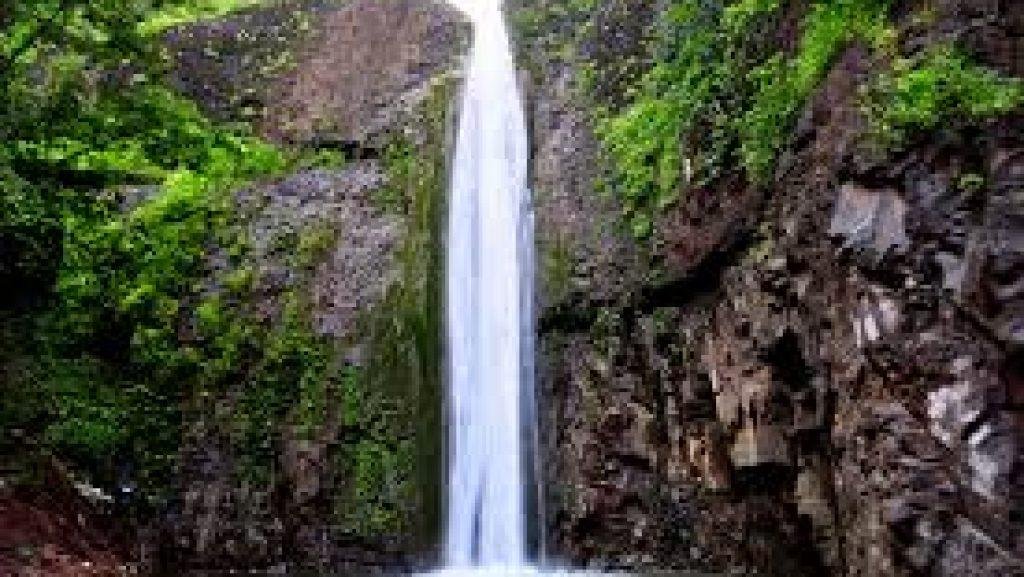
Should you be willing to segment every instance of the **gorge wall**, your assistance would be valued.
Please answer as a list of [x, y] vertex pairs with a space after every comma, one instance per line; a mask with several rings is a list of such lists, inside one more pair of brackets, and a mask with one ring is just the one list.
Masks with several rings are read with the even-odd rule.
[[[69, 349], [39, 346], [51, 337], [37, 327], [45, 313], [68, 305], [61, 288], [41, 290], [40, 306], [0, 308], [0, 386], [7, 397], [0, 409], [0, 572], [4, 575], [123, 575], [129, 572], [178, 575], [194, 571], [279, 570], [381, 571], [420, 567], [438, 558], [442, 461], [442, 231], [447, 162], [462, 57], [468, 49], [469, 23], [445, 2], [348, 0], [277, 2], [172, 27], [145, 41], [159, 47], [153, 82], [218, 127], [236, 128], [252, 140], [231, 136], [245, 159], [272, 149], [289, 159], [282, 170], [260, 171], [257, 177], [221, 183], [179, 199], [168, 183], [118, 185], [121, 175], [77, 191], [111, 221], [93, 228], [121, 232], [142, 221], [145, 227], [133, 242], [86, 247], [84, 253], [120, 258], [119, 264], [100, 263], [98, 273], [123, 275], [92, 307], [106, 323]], [[162, 249], [198, 255], [196, 267], [162, 266], [173, 279], [170, 288], [147, 279], [145, 291], [161, 293], [168, 337], [155, 365], [148, 365], [144, 335], [160, 333], [120, 305], [116, 287], [135, 282], [137, 262], [117, 251], [146, 245], [145, 263]], [[173, 167], [174, 136], [208, 126], [198, 122], [164, 131], [159, 152]], [[110, 78], [115, 91], [128, 94], [147, 75], [121, 73]], [[53, 277], [64, 273], [59, 246], [46, 261], [26, 256]], [[114, 377], [103, 380], [87, 370], [55, 371], [52, 366], [98, 366]], [[23, 256], [9, 249], [6, 222], [0, 238], [4, 258]], [[188, 156], [202, 156], [211, 139], [189, 144]], [[61, 230], [66, 254], [77, 240], [74, 232]], [[173, 374], [166, 396], [157, 396], [165, 371]], [[185, 231], [188, 214], [198, 214], [196, 235]], [[161, 210], [169, 205], [174, 211], [164, 223]], [[125, 116], [155, 121], [130, 109]], [[145, 392], [133, 400], [124, 391]]]
[[[310, 431], [290, 416], [276, 434], [271, 475], [257, 482], [247, 481], [244, 450], [232, 445], [231, 393], [212, 414], [201, 412], [186, 438], [183, 498], [179, 518], [169, 526], [178, 545], [166, 566], [224, 567], [311, 566], [323, 568], [393, 569], [421, 565], [436, 557], [440, 531], [441, 419], [441, 312], [443, 196], [447, 182], [447, 157], [461, 57], [468, 47], [468, 23], [445, 3], [361, 1], [290, 4], [170, 32], [166, 41], [177, 57], [172, 81], [214, 115], [229, 119], [247, 114], [267, 140], [294, 147], [339, 151], [347, 160], [338, 168], [303, 170], [279, 180], [242, 190], [236, 196], [238, 212], [256, 247], [251, 261], [257, 269], [257, 306], [270, 322], [282, 322], [295, 291], [308, 306], [306, 319], [317, 334], [331, 342], [330, 362], [338, 371], [325, 386], [323, 416]], [[261, 61], [280, 59], [282, 41], [288, 62], [270, 70]], [[168, 531], [168, 524], [160, 521], [155, 531]]]
[[[1024, 223], [1024, 123], [1013, 113], [921, 131], [900, 149], [879, 154], [870, 147], [865, 88], [892, 63], [863, 42], [845, 41], [798, 109], [767, 178], [755, 185], [738, 165], [687, 190], [655, 215], [652, 233], [638, 238], [623, 221], [622, 197], [600, 192], [611, 162], [594, 119], [632, 97], [627, 89], [654, 57], [651, 52], [673, 3], [611, 0], [576, 9], [557, 2], [524, 3], [513, 8], [523, 60], [530, 70], [541, 300], [539, 381], [547, 552], [553, 557], [597, 567], [657, 567], [750, 571], [781, 575], [1003, 575], [1024, 572], [1022, 334]], [[954, 39], [981, 62], [1012, 77], [1024, 74], [1024, 8], [1015, 3], [949, 1], [889, 5], [897, 54], [921, 54], [932, 44]], [[784, 2], [760, 16], [758, 32], [742, 40], [788, 56], [798, 52], [810, 2]]]
[[[507, 0], [527, 91], [537, 243], [541, 549], [548, 560], [599, 568], [672, 568], [790, 576], [1024, 575], [1024, 91], [1007, 79], [1024, 76], [1024, 4], [1007, 0]], [[171, 28], [159, 36], [167, 74], [140, 81], [115, 53], [113, 70], [84, 68], [81, 90], [112, 82], [113, 93], [169, 87], [219, 126], [245, 125], [259, 138], [299, 160], [213, 194], [178, 197], [174, 181], [139, 184], [137, 146], [98, 148], [110, 166], [70, 166], [43, 145], [31, 164], [0, 158], [4, 208], [29, 205], [13, 222], [36, 245], [0, 226], [0, 278], [18, 292], [0, 306], [0, 574], [126, 574], [129, 561], [145, 572], [308, 568], [340, 572], [419, 568], [437, 559], [442, 463], [442, 218], [457, 89], [469, 32], [467, 22], [440, 0], [290, 0]], [[26, 67], [17, 107], [0, 109], [6, 123], [46, 104], [48, 130], [61, 137], [55, 110], [91, 99], [37, 101], [44, 63]], [[198, 255], [196, 270], [166, 280], [147, 266], [164, 248]], [[259, 157], [252, 140], [204, 138], [199, 145], [183, 137], [185, 165], [202, 145]], [[50, 186], [76, 201], [41, 229]], [[93, 319], [96, 327], [63, 343], [63, 317]], [[177, 159], [166, 132], [150, 156]], [[94, 295], [60, 280], [68, 275], [101, 286]], [[34, 144], [32, 128], [0, 126]]]

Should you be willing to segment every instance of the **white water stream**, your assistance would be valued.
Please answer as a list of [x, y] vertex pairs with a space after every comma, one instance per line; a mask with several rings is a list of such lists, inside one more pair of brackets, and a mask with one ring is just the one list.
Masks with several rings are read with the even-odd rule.
[[449, 202], [447, 277], [448, 372], [450, 396], [449, 463], [445, 562], [448, 568], [499, 567], [515, 570], [526, 566], [525, 458], [522, 427], [529, 382], [532, 377], [532, 216], [527, 180], [528, 152], [526, 126], [514, 60], [502, 15], [500, 0], [465, 0], [461, 4], [474, 23], [474, 39], [461, 108]]
[[446, 272], [449, 404], [448, 485], [444, 568], [429, 577], [584, 577], [597, 574], [535, 569], [527, 560], [526, 439], [532, 439], [534, 343], [533, 312], [533, 215], [527, 181], [528, 148], [526, 124], [513, 53], [503, 18], [501, 0], [452, 0], [474, 23], [474, 38], [461, 106], [449, 200], [447, 268]]

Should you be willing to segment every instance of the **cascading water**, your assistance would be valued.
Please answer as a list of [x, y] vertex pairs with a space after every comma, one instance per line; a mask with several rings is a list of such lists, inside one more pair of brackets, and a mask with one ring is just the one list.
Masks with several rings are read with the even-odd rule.
[[[449, 201], [447, 276], [447, 304], [449, 407], [449, 468], [445, 559], [446, 567], [431, 577], [536, 577], [540, 574], [527, 563], [525, 494], [527, 452], [524, 440], [532, 438], [532, 385], [534, 361], [533, 303], [533, 216], [527, 184], [528, 145], [524, 113], [512, 51], [503, 19], [501, 0], [453, 0], [474, 22], [474, 40], [462, 102]], [[569, 572], [546, 572], [546, 577], [569, 576]]]
[[476, 29], [462, 103], [449, 202], [447, 281], [448, 373], [450, 392], [449, 483], [445, 563], [454, 569], [475, 566], [517, 568], [526, 565], [525, 534], [523, 420], [532, 367], [532, 218], [527, 180], [527, 135], [515, 64], [503, 19], [500, 0], [465, 0], [461, 7], [470, 15]]

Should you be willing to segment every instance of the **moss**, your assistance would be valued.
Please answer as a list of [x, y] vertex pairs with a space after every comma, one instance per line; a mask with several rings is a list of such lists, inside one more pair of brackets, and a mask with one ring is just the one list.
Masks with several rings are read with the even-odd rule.
[[442, 279], [441, 228], [446, 178], [445, 138], [455, 81], [446, 77], [438, 79], [420, 110], [412, 133], [417, 136], [395, 135], [384, 159], [389, 182], [377, 199], [385, 209], [402, 215], [407, 225], [397, 259], [401, 278], [389, 288], [382, 301], [362, 318], [360, 332], [368, 337], [367, 363], [358, 381], [352, 381], [346, 394], [347, 418], [371, 421], [358, 427], [372, 427], [379, 432], [342, 446], [339, 457], [346, 467], [345, 491], [335, 500], [335, 513], [341, 530], [367, 538], [388, 535], [408, 539], [416, 537], [423, 546], [437, 542], [440, 508], [441, 441]]
[[404, 135], [392, 135], [385, 148], [382, 160], [387, 178], [387, 183], [373, 191], [371, 199], [378, 208], [391, 213], [400, 214], [406, 214], [413, 198], [410, 194], [410, 179], [415, 177], [415, 173], [420, 167], [419, 151], [415, 147]]
[[383, 535], [400, 536], [410, 532], [417, 499], [411, 473], [415, 468], [415, 441], [412, 437], [396, 434], [395, 417], [407, 415], [406, 408], [393, 396], [372, 387], [365, 370], [349, 367], [343, 374], [341, 385], [342, 422], [345, 430], [336, 458], [337, 467], [341, 474], [341, 490], [335, 496], [333, 503], [333, 514], [343, 532], [363, 538], [376, 538]]
[[300, 269], [311, 269], [317, 265], [337, 242], [339, 233], [333, 226], [323, 223], [308, 227], [300, 233], [294, 250], [289, 252], [293, 267]]
[[320, 148], [314, 148], [303, 151], [296, 164], [296, 169], [323, 169], [328, 170], [342, 168], [347, 164], [348, 160], [343, 152], [336, 150]]
[[778, 54], [749, 72], [749, 79], [757, 88], [751, 107], [740, 116], [738, 128], [741, 140], [741, 157], [748, 174], [755, 182], [764, 182], [771, 176], [777, 154], [787, 145], [795, 117], [830, 67], [837, 54], [852, 41], [861, 40], [881, 49], [889, 44], [893, 33], [887, 18], [888, 2], [877, 0], [833, 0], [814, 4], [802, 23], [803, 33], [796, 53], [790, 59]]
[[562, 236], [557, 236], [550, 244], [542, 256], [541, 266], [542, 276], [541, 286], [545, 288], [550, 303], [557, 303], [566, 297], [570, 292], [573, 269], [573, 260], [569, 244]]
[[230, 292], [233, 296], [243, 296], [248, 294], [254, 287], [258, 279], [258, 273], [252, 265], [247, 264], [229, 272], [224, 276], [223, 281], [224, 288]]
[[914, 133], [926, 133], [944, 125], [974, 123], [1019, 109], [1024, 105], [1024, 80], [1003, 77], [997, 72], [974, 63], [965, 55], [949, 45], [939, 45], [914, 58], [900, 58], [895, 61], [891, 71], [881, 74], [866, 92], [865, 106], [871, 127], [870, 136], [874, 144], [883, 151], [898, 148]]
[[985, 185], [986, 181], [984, 176], [976, 173], [966, 173], [961, 175], [957, 180], [957, 187], [963, 191], [971, 194], [979, 192]]
[[178, 3], [169, 3], [164, 7], [147, 15], [138, 25], [139, 32], [144, 35], [154, 35], [171, 28], [201, 20], [222, 17], [236, 11], [266, 5], [270, 0], [189, 0]]
[[227, 427], [234, 451], [240, 460], [239, 477], [253, 483], [270, 485], [280, 449], [280, 440], [286, 426], [301, 439], [313, 439], [326, 424], [335, 401], [332, 391], [341, 374], [334, 360], [336, 356], [335, 345], [329, 338], [313, 333], [310, 323], [310, 304], [297, 289], [278, 296], [283, 309], [270, 327], [263, 325], [243, 310], [224, 311], [223, 324], [205, 333], [207, 339], [204, 348], [215, 362], [207, 364], [209, 383], [227, 385], [228, 397], [233, 399]]
[[[674, 0], [659, 15], [654, 63], [629, 91], [629, 102], [623, 107], [597, 108], [597, 132], [612, 166], [611, 185], [621, 199], [629, 228], [640, 239], [650, 234], [657, 215], [690, 189], [709, 185], [740, 164], [751, 182], [764, 184], [771, 175], [778, 152], [786, 146], [796, 116], [837, 55], [851, 41], [862, 40], [881, 50], [891, 49], [894, 33], [887, 23], [888, 2], [881, 0], [820, 0], [812, 5], [803, 19], [801, 38], [793, 54], [770, 54], [772, 48], [759, 39], [766, 38], [781, 3], [776, 0], [738, 0], [724, 5], [690, 0]], [[595, 76], [594, 72], [585, 72], [584, 79]]]

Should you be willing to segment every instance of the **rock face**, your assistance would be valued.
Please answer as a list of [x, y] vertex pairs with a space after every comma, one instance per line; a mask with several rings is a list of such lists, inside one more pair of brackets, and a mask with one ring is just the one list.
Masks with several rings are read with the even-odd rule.
[[410, 116], [429, 94], [432, 82], [438, 75], [455, 69], [468, 46], [469, 25], [452, 7], [439, 0], [425, 2], [364, 0], [322, 2], [297, 0], [275, 9], [259, 10], [206, 24], [194, 25], [171, 31], [165, 41], [177, 61], [170, 80], [178, 89], [194, 97], [206, 111], [219, 118], [254, 120], [263, 135], [279, 141], [341, 147], [348, 152], [386, 145], [386, 133], [415, 119]]
[[[156, 568], [216, 570], [316, 567], [360, 573], [420, 565], [435, 556], [439, 477], [440, 345], [440, 223], [449, 114], [468, 25], [443, 2], [359, 0], [351, 2], [297, 2], [174, 30], [165, 39], [177, 63], [170, 80], [216, 118], [254, 121], [262, 135], [285, 145], [339, 149], [347, 157], [342, 166], [304, 169], [271, 182], [258, 183], [235, 193], [237, 223], [247, 240], [242, 267], [252, 271], [252, 307], [268, 328], [279, 325], [286, 307], [304, 306], [317, 334], [330, 338], [340, 376], [324, 386], [325, 418], [311, 430], [304, 430], [290, 418], [272, 435], [271, 470], [261, 477], [245, 474], [248, 454], [233, 444], [231, 415], [246, 382], [191, 415], [182, 449], [180, 491], [159, 521], [143, 529], [142, 562]], [[357, 395], [361, 413], [380, 416], [369, 432], [359, 428], [360, 415], [346, 415], [344, 395]], [[229, 270], [239, 258], [227, 249], [214, 251], [209, 268]], [[344, 381], [353, 370], [360, 376], [357, 385]], [[209, 291], [223, 290], [211, 278]]]
[[[654, 246], [640, 246], [616, 228], [617, 208], [596, 193], [597, 151], [586, 117], [571, 93], [568, 64], [543, 57], [550, 42], [571, 35], [564, 27], [541, 37], [522, 36], [523, 54], [531, 54], [539, 262], [560, 263], [541, 278], [540, 395], [546, 550], [552, 556], [601, 567], [665, 567], [754, 571], [776, 575], [1003, 575], [1024, 573], [1024, 426], [1022, 338], [1024, 295], [1024, 121], [1017, 115], [913, 144], [881, 163], [857, 153], [864, 126], [856, 91], [873, 66], [864, 49], [852, 45], [840, 56], [805, 108], [795, 134], [768, 191], [729, 181], [686, 200], [663, 217]], [[1020, 75], [1022, 7], [950, 1], [937, 4], [932, 28], [916, 43], [941, 34], [960, 34], [984, 63]], [[627, 55], [637, 40], [635, 28], [616, 15], [626, 3], [643, 19], [645, 2], [600, 2], [601, 36]]]
[[467, 35], [464, 23], [442, 2], [355, 0], [317, 16], [317, 30], [312, 40], [316, 48], [300, 56], [296, 67], [274, 88], [281, 92], [268, 109], [266, 130], [289, 140], [303, 141], [312, 139], [362, 144], [383, 144], [375, 139], [404, 120], [402, 113], [414, 109], [428, 93], [431, 81], [436, 75], [451, 69], [457, 56], [461, 55]]
[[[395, 259], [407, 230], [402, 214], [388, 213], [374, 203], [373, 196], [386, 182], [386, 176], [377, 160], [365, 160], [330, 170], [309, 170], [239, 191], [235, 200], [246, 221], [252, 252], [248, 258], [255, 266], [257, 307], [267, 323], [277, 323], [289, 291], [298, 291], [309, 299], [314, 330], [337, 339], [348, 363], [363, 364], [352, 352], [356, 345], [370, 340], [359, 324], [364, 313], [374, 309], [402, 278], [403, 272]], [[214, 414], [200, 414], [190, 425], [183, 453], [184, 485], [179, 512], [172, 528], [180, 558], [173, 565], [205, 568], [268, 567], [279, 563], [350, 562], [363, 566], [404, 563], [406, 551], [400, 546], [354, 544], [350, 551], [340, 550], [330, 534], [329, 524], [336, 521], [326, 503], [345, 484], [345, 475], [338, 467], [332, 446], [338, 444], [341, 424], [332, 417], [310, 437], [286, 431], [280, 438], [277, 460], [281, 475], [261, 484], [243, 478], [244, 456], [233, 450], [219, 412], [230, 411], [233, 400], [228, 396]], [[316, 254], [305, 255], [300, 238], [320, 239]]]
[[[390, 287], [400, 280], [401, 272], [395, 259], [405, 233], [402, 215], [382, 209], [373, 197], [388, 183], [382, 164], [374, 159], [349, 163], [342, 169], [299, 172], [271, 185], [242, 191], [238, 200], [240, 211], [260, 207], [249, 225], [257, 259], [265, 269], [260, 276], [270, 280], [270, 284], [281, 284], [291, 272], [283, 262], [287, 256], [278, 245], [283, 237], [305, 234], [320, 238], [327, 256], [309, 255], [315, 262], [305, 263], [314, 269], [310, 285], [315, 328], [321, 333], [341, 339], [354, 336], [360, 313], [377, 305]], [[272, 292], [275, 286], [265, 286], [263, 292]]]

